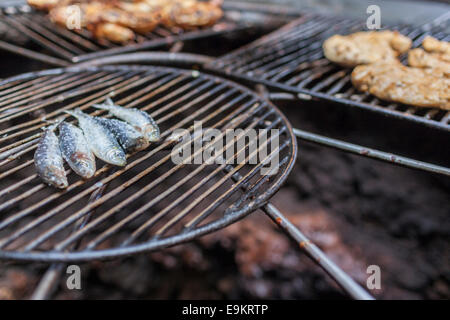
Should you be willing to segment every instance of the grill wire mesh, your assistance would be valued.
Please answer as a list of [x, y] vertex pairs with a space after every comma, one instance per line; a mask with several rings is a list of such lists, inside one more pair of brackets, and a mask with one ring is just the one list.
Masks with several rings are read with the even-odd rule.
[[[290, 126], [278, 110], [245, 88], [231, 82], [196, 72], [165, 68], [137, 66], [100, 67], [57, 69], [23, 75], [0, 83], [0, 258], [51, 261], [85, 260], [118, 256], [173, 245], [227, 225], [259, 207], [277, 190], [292, 167], [296, 152], [295, 140]], [[129, 155], [127, 166], [122, 169], [99, 162], [94, 179], [84, 181], [68, 170], [69, 187], [63, 192], [44, 185], [36, 175], [32, 157], [45, 124], [42, 119], [52, 120], [61, 116], [63, 110], [79, 107], [90, 114], [107, 116], [103, 112], [89, 107], [94, 103], [102, 102], [108, 96], [113, 96], [114, 101], [126, 107], [136, 107], [149, 112], [161, 128], [163, 142], [141, 152]], [[196, 164], [192, 165], [174, 164], [170, 155], [173, 145], [168, 138], [176, 128], [185, 128], [192, 132], [194, 121], [201, 121], [203, 127], [216, 128], [223, 132], [227, 129], [241, 128], [245, 134], [248, 129], [279, 129], [278, 133], [269, 135], [268, 142], [279, 138], [279, 147], [270, 149], [265, 157], [254, 164]], [[279, 167], [276, 175], [262, 175], [260, 169], [275, 156], [279, 156]], [[247, 161], [251, 155], [246, 139], [246, 146], [234, 148], [234, 156], [244, 154]], [[204, 144], [200, 152], [209, 146]]]
[[[273, 89], [296, 93], [300, 99], [321, 99], [367, 109], [403, 119], [411, 120], [440, 129], [450, 130], [450, 112], [434, 108], [421, 108], [383, 101], [369, 94], [358, 92], [351, 83], [350, 76], [351, 70], [334, 65], [323, 56], [322, 44], [325, 39], [335, 34], [347, 34], [367, 29], [365, 21], [358, 21], [351, 19], [334, 16], [311, 14], [304, 14], [299, 18], [274, 32], [259, 39], [254, 42], [224, 56], [209, 64], [209, 68], [254, 82], [262, 83]], [[387, 27], [399, 31], [413, 40], [413, 47], [419, 47], [425, 36], [431, 35], [441, 40], [450, 41], [450, 36], [447, 29], [450, 21], [450, 13], [431, 23], [427, 24], [419, 28], [404, 25]]]

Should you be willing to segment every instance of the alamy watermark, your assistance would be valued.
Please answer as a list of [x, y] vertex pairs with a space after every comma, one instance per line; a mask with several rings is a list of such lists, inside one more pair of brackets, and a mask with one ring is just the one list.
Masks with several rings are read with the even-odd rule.
[[69, 275], [66, 281], [66, 285], [69, 290], [81, 290], [81, 270], [79, 266], [77, 265], [71, 265], [67, 267], [66, 272]]
[[257, 165], [261, 166], [261, 175], [273, 175], [278, 172], [279, 164], [279, 137], [280, 133], [278, 129], [227, 129], [223, 131], [213, 128], [202, 128], [202, 121], [194, 121], [193, 133], [186, 129], [176, 129], [169, 138], [178, 142], [172, 150], [171, 157], [173, 163], [178, 164], [242, 164]]
[[366, 21], [366, 25], [369, 30], [376, 30], [381, 28], [381, 8], [377, 5], [369, 5], [367, 8], [366, 13], [370, 15], [369, 16]]
[[381, 289], [381, 268], [377, 265], [369, 265], [366, 270], [366, 273], [369, 275], [366, 282], [366, 285], [369, 290], [380, 289]]

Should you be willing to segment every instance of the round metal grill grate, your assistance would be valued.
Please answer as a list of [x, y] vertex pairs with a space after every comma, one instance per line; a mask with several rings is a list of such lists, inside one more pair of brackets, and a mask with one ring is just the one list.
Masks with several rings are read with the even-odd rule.
[[[172, 68], [140, 66], [106, 66], [102, 67], [75, 67], [26, 74], [0, 82], [0, 259], [52, 261], [74, 261], [109, 258], [162, 248], [184, 242], [229, 225], [266, 203], [283, 182], [292, 168], [296, 155], [296, 143], [290, 125], [278, 109], [246, 88], [229, 81], [195, 71], [185, 71]], [[162, 133], [162, 142], [138, 153], [128, 155], [128, 165], [122, 169], [99, 162], [95, 178], [85, 181], [67, 169], [70, 186], [63, 192], [44, 185], [36, 175], [32, 158], [43, 127], [43, 119], [52, 120], [63, 115], [63, 110], [80, 108], [89, 114], [107, 116], [104, 112], [91, 108], [92, 104], [102, 102], [110, 95], [121, 106], [139, 108], [148, 112], [157, 121]], [[244, 155], [245, 163], [193, 164], [175, 164], [170, 156], [175, 143], [168, 139], [176, 128], [184, 128], [190, 131], [192, 139], [203, 140], [195, 135], [194, 123], [199, 120], [204, 128], [219, 129], [224, 136], [228, 129], [241, 129], [240, 134], [245, 135], [253, 128], [258, 134], [269, 133], [265, 145], [260, 139], [256, 151], [249, 147], [250, 138], [241, 147], [233, 140], [223, 146], [223, 152], [231, 150], [231, 160]], [[264, 175], [261, 170], [276, 157], [279, 163], [273, 175]], [[259, 156], [256, 163], [249, 164], [249, 159], [268, 144], [272, 146], [264, 157]], [[192, 154], [205, 152], [210, 145], [203, 141], [198, 150], [194, 149]], [[276, 139], [278, 146], [274, 148], [272, 144]], [[76, 123], [71, 117], [66, 120]]]

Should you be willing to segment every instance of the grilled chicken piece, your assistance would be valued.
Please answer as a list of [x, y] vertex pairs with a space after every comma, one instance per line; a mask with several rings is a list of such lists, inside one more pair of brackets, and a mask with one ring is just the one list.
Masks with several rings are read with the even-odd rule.
[[445, 41], [440, 41], [432, 37], [427, 36], [422, 43], [425, 50], [419, 48], [411, 50], [408, 55], [408, 64], [413, 67], [428, 68], [443, 70], [448, 78], [450, 75], [450, 43]]
[[162, 20], [163, 24], [168, 27], [180, 27], [184, 29], [191, 29], [210, 26], [214, 24], [223, 16], [223, 12], [221, 6], [222, 1], [199, 2], [195, 0], [173, 1], [166, 1], [161, 10]]
[[43, 10], [47, 11], [58, 6], [59, 4], [60, 6], [63, 1], [65, 5], [66, 4], [67, 4], [65, 0], [28, 0], [27, 3], [31, 6], [39, 10]]
[[422, 43], [422, 44], [425, 50], [432, 53], [442, 53], [448, 55], [450, 55], [450, 43], [446, 41], [440, 41], [430, 36], [426, 36]]
[[131, 2], [121, 1], [116, 4], [117, 7], [125, 11], [130, 12], [151, 13], [157, 10], [161, 10], [162, 4], [166, 1], [160, 0], [154, 0], [152, 1], [154, 2], [142, 0], [144, 1]]
[[382, 61], [374, 64], [357, 66], [353, 71], [351, 75], [351, 79], [353, 84], [358, 90], [370, 93], [381, 99], [391, 101], [422, 107], [437, 107], [446, 110], [450, 110], [450, 79], [434, 76], [433, 73], [424, 69], [408, 67], [403, 65], [399, 61], [390, 62]]
[[92, 24], [88, 25], [88, 29], [92, 32], [95, 37], [99, 39], [106, 39], [113, 42], [118, 43], [126, 43], [131, 41], [135, 39], [135, 33], [130, 29], [116, 24], [110, 23], [99, 23], [97, 24]]
[[[81, 27], [86, 27], [96, 35], [105, 35], [109, 40], [117, 42], [125, 42], [126, 37], [131, 40], [136, 36], [130, 31], [132, 30], [143, 33], [150, 32], [156, 27], [159, 22], [159, 16], [155, 14], [138, 12], [133, 13], [122, 10], [114, 6], [114, 2], [110, 3], [93, 2], [78, 5], [81, 11]], [[49, 11], [50, 19], [56, 23], [67, 27], [67, 22], [71, 14], [68, 6], [60, 6]]]
[[441, 70], [446, 77], [450, 77], [450, 59], [446, 60], [444, 54], [436, 53], [429, 53], [422, 49], [417, 48], [412, 50], [408, 54], [408, 64], [413, 67], [437, 69], [439, 73]]
[[[49, 11], [49, 17], [51, 21], [55, 23], [64, 27], [69, 28], [68, 23], [72, 17], [73, 11], [72, 11], [70, 6], [59, 6], [54, 8]], [[84, 6], [80, 6], [81, 13], [80, 20], [80, 25], [78, 26], [81, 28], [86, 27], [87, 23], [85, 15], [83, 11]], [[74, 25], [73, 27], [78, 27]]]
[[409, 50], [411, 46], [411, 39], [402, 35], [396, 31], [370, 31], [368, 32], [358, 32], [345, 36], [339, 35], [335, 35], [327, 39], [323, 44], [324, 55], [331, 61], [346, 67], [353, 67], [362, 64], [367, 64], [379, 61], [394, 61], [400, 54]]
[[[96, 37], [104, 37], [112, 41], [122, 43], [135, 38], [134, 32], [145, 33], [151, 32], [157, 25], [162, 24], [171, 27], [175, 26], [187, 29], [212, 25], [224, 15], [220, 7], [222, 0], [213, 0], [209, 2], [204, 2], [196, 0], [131, 0], [127, 1], [115, 0], [28, 0], [30, 4], [41, 10], [48, 10], [50, 18], [53, 22], [71, 29], [75, 27], [87, 28], [93, 32]], [[74, 13], [70, 5], [76, 5], [81, 9], [81, 14], [79, 26], [72, 26], [71, 19]]]
[[[48, 11], [49, 11], [54, 8], [63, 6], [67, 6], [73, 4], [78, 4], [92, 2], [91, 0], [27, 0], [27, 3], [31, 6], [39, 10]], [[108, 0], [96, 0], [100, 2], [106, 2], [110, 0]]]
[[96, 2], [86, 5], [84, 10], [86, 19], [88, 24], [104, 22], [111, 23], [126, 27], [138, 32], [144, 33], [152, 31], [159, 23], [159, 16], [156, 12], [152, 13], [138, 12], [131, 12], [123, 10], [114, 6], [114, 3], [110, 4], [98, 3]]

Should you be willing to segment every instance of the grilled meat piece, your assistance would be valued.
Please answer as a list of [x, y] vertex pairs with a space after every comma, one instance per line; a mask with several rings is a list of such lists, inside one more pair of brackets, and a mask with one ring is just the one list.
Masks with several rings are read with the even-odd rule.
[[56, 7], [62, 3], [66, 4], [67, 6], [68, 2], [67, 0], [28, 0], [27, 3], [31, 6], [39, 10], [43, 10], [47, 11], [51, 9]]
[[[52, 21], [69, 29], [82, 28], [87, 28], [92, 31], [94, 36], [98, 38], [105, 38], [114, 42], [122, 43], [132, 40], [136, 37], [132, 32], [147, 33], [155, 29], [160, 23], [170, 27], [177, 27], [188, 29], [210, 26], [222, 17], [223, 13], [221, 7], [222, 0], [213, 0], [209, 2], [194, 0], [138, 0], [132, 1], [110, 0], [62, 0], [58, 1], [52, 0], [27, 0], [36, 8], [42, 10], [49, 11], [49, 16]], [[80, 11], [80, 17], [75, 17], [75, 9]], [[74, 23], [69, 20], [76, 20], [80, 23]]]
[[327, 39], [323, 44], [324, 55], [331, 61], [346, 67], [353, 67], [362, 64], [367, 64], [379, 61], [394, 61], [400, 54], [409, 50], [411, 46], [412, 40], [395, 31], [370, 31], [368, 32], [358, 32], [345, 36], [339, 35], [335, 35]]
[[83, 10], [87, 24], [108, 23], [116, 24], [133, 30], [137, 32], [144, 33], [152, 31], [159, 23], [159, 16], [156, 12], [152, 13], [142, 12], [129, 12], [116, 7], [113, 3], [101, 3], [96, 2], [85, 5]]
[[446, 41], [440, 41], [433, 37], [429, 36], [428, 36], [423, 40], [422, 45], [425, 50], [431, 53], [439, 53], [446, 54], [447, 56], [447, 61], [449, 60], [448, 55], [450, 55], [450, 43]]
[[417, 48], [412, 50], [408, 54], [408, 64], [413, 67], [437, 69], [438, 71], [442, 71], [446, 77], [450, 77], [450, 58], [447, 62], [441, 53], [429, 53], [422, 49]]
[[411, 50], [408, 55], [408, 64], [413, 67], [428, 68], [443, 70], [445, 74], [445, 76], [450, 77], [450, 43], [445, 41], [440, 41], [432, 37], [427, 36], [423, 41], [422, 45], [425, 50], [419, 48]]
[[[45, 11], [49, 11], [54, 8], [63, 6], [67, 6], [73, 4], [80, 4], [84, 3], [93, 2], [92, 0], [27, 0], [28, 4], [36, 9]], [[109, 0], [97, 0], [97, 2], [107, 2], [111, 0]]]
[[[126, 42], [126, 39], [130, 40], [134, 39], [134, 33], [132, 34], [131, 30], [142, 33], [150, 32], [159, 24], [159, 15], [155, 13], [131, 12], [125, 11], [115, 7], [114, 3], [110, 3], [92, 2], [94, 3], [79, 4], [78, 7], [80, 10], [80, 27], [86, 27], [93, 32], [95, 37], [102, 38], [103, 37], [115, 42]], [[60, 25], [67, 27], [67, 23], [73, 13], [73, 6], [60, 6], [50, 10], [49, 15], [52, 21]]]
[[[53, 8], [49, 11], [49, 17], [51, 21], [61, 26], [65, 27], [69, 29], [80, 29], [87, 26], [87, 22], [86, 17], [83, 11], [84, 6], [79, 4], [78, 8], [71, 6], [60, 6]], [[73, 15], [78, 13], [74, 10], [80, 10], [80, 15], [76, 17]], [[79, 26], [76, 25], [74, 19], [79, 19]], [[69, 24], [72, 24], [72, 27], [69, 27]]]
[[162, 22], [166, 27], [180, 27], [184, 29], [191, 29], [210, 26], [214, 24], [223, 16], [223, 12], [221, 6], [222, 1], [218, 1], [202, 2], [194, 0], [174, 1], [166, 0], [161, 10]]
[[357, 66], [353, 71], [351, 75], [351, 79], [353, 84], [358, 90], [370, 93], [379, 98], [385, 100], [423, 107], [436, 107], [450, 111], [450, 79], [435, 76], [430, 72], [424, 69], [408, 67], [403, 65], [399, 61], [391, 62], [382, 61], [374, 64]]
[[86, 27], [90, 30], [97, 39], [106, 39], [113, 42], [118, 43], [127, 43], [135, 39], [135, 33], [131, 29], [112, 23], [100, 23], [96, 24], [91, 24]]

